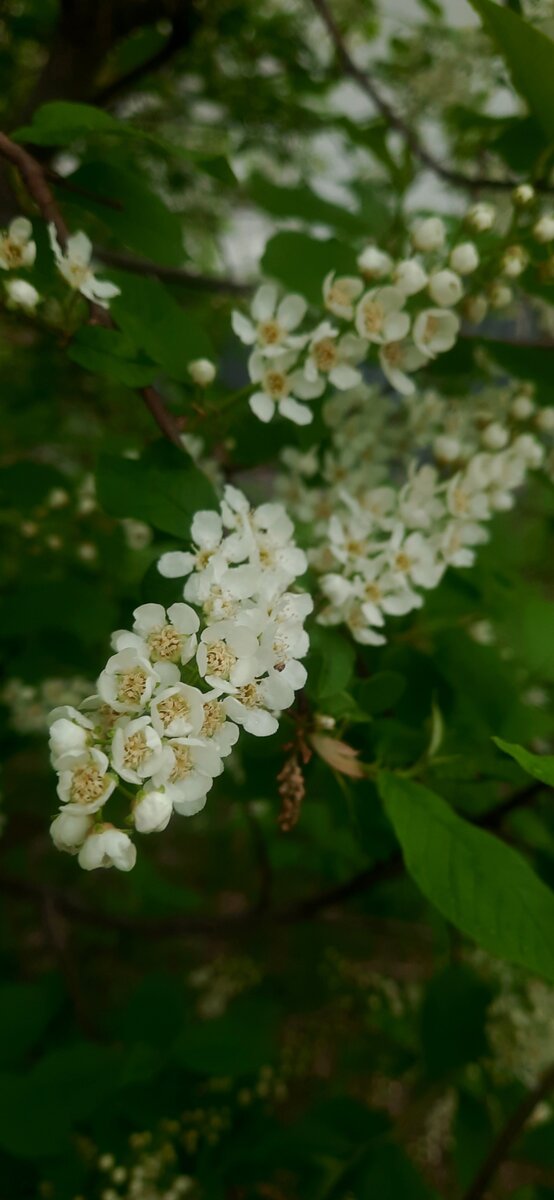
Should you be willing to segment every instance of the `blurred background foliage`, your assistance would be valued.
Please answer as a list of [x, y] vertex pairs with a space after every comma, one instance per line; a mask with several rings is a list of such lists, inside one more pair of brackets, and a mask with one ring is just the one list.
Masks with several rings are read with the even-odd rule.
[[[139, 0], [5, 0], [0, 10], [0, 108], [2, 129], [20, 134], [48, 169], [69, 226], [86, 230], [123, 293], [112, 308], [123, 337], [79, 326], [48, 263], [45, 231], [9, 168], [0, 175], [0, 223], [25, 210], [32, 219], [40, 253], [28, 278], [46, 298], [34, 320], [1, 304], [0, 333], [2, 388], [0, 644], [5, 674], [1, 711], [3, 828], [0, 843], [0, 1194], [5, 1200], [188, 1197], [200, 1200], [427, 1200], [440, 1195], [482, 1196], [468, 1188], [506, 1122], [554, 1060], [554, 979], [550, 984], [493, 959], [454, 929], [403, 873], [397, 842], [371, 782], [353, 784], [316, 757], [306, 767], [307, 796], [295, 831], [281, 832], [277, 778], [293, 725], [286, 718], [274, 738], [245, 745], [243, 759], [219, 780], [205, 812], [149, 843], [130, 876], [86, 875], [51, 850], [47, 822], [56, 802], [45, 737], [47, 711], [57, 702], [86, 695], [106, 652], [110, 630], [124, 624], [137, 601], [169, 597], [152, 564], [176, 534], [173, 502], [189, 517], [202, 500], [198, 472], [180, 476], [171, 504], [157, 497], [155, 471], [175, 469], [133, 387], [157, 381], [200, 464], [216, 453], [219, 466], [262, 497], [280, 444], [309, 447], [314, 433], [276, 426], [265, 439], [240, 398], [227, 404], [248, 379], [229, 322], [231, 308], [263, 270], [312, 298], [330, 267], [347, 268], [369, 237], [394, 250], [414, 209], [458, 213], [467, 197], [429, 172], [341, 68], [317, 12], [305, 0]], [[554, 490], [548, 474], [529, 486], [516, 511], [495, 518], [493, 535], [472, 571], [452, 572], [416, 616], [396, 622], [384, 649], [353, 652], [341, 634], [321, 632], [311, 651], [308, 702], [318, 713], [347, 716], [349, 743], [394, 769], [421, 758], [443, 726], [440, 753], [429, 762], [427, 781], [460, 811], [518, 847], [544, 882], [554, 886], [554, 819], [550, 794], [495, 748], [490, 735], [552, 751]], [[413, 0], [400, 9], [337, 0], [335, 14], [361, 62], [440, 158], [462, 172], [477, 167], [496, 180], [546, 167], [552, 152], [537, 114], [511, 88], [508, 67], [469, 9]], [[503, 346], [506, 329], [499, 320], [478, 340], [464, 341], [428, 373], [427, 383], [455, 395], [471, 387], [486, 361], [536, 386], [539, 403], [554, 403], [551, 360], [534, 348]], [[511, 1141], [493, 1181], [491, 1195], [543, 1200], [554, 1195], [554, 1115], [546, 1098], [522, 1136]], [[547, 288], [521, 312], [514, 336], [553, 328]], [[218, 360], [218, 381], [205, 400], [191, 382], [187, 362], [202, 355]], [[550, 5], [528, 4], [525, 27], [552, 33]]]

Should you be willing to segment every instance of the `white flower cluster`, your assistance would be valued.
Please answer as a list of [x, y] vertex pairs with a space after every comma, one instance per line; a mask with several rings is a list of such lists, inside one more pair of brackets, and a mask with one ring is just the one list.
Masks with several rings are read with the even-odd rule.
[[65, 705], [51, 713], [50, 742], [52, 764], [57, 772], [61, 809], [50, 830], [57, 848], [77, 854], [84, 870], [113, 865], [127, 871], [135, 864], [136, 850], [129, 834], [105, 821], [103, 809], [116, 789], [131, 802], [127, 823], [143, 834], [165, 829], [173, 812], [191, 816], [203, 808], [208, 793], [239, 736], [239, 726], [259, 737], [276, 732], [280, 713], [293, 703], [295, 691], [304, 685], [307, 671], [299, 660], [306, 655], [309, 642], [303, 623], [312, 608], [311, 596], [287, 590], [306, 569], [306, 556], [293, 542], [293, 526], [281, 504], [265, 504], [252, 511], [244, 494], [227, 486], [220, 511], [197, 512], [192, 525], [193, 551], [165, 553], [159, 561], [160, 573], [172, 579], [186, 574], [185, 602], [176, 602], [167, 610], [160, 604], [144, 604], [135, 610], [133, 629], [116, 631], [112, 637], [113, 652], [97, 682], [97, 693], [77, 708]]
[[[254, 389], [248, 401], [258, 419], [268, 423], [276, 413], [302, 426], [314, 418], [309, 402], [323, 395], [330, 385], [340, 391], [350, 389], [362, 381], [362, 368], [376, 351], [381, 369], [392, 389], [405, 396], [415, 392], [412, 374], [455, 345], [463, 316], [474, 325], [482, 322], [490, 310], [506, 308], [513, 300], [512, 285], [530, 264], [541, 278], [553, 278], [554, 260], [548, 245], [554, 240], [554, 216], [535, 212], [536, 198], [531, 185], [521, 185], [512, 194], [513, 221], [507, 230], [496, 228], [502, 223], [494, 206], [484, 203], [474, 204], [460, 221], [450, 220], [450, 229], [438, 215], [415, 221], [404, 256], [396, 259], [376, 245], [368, 245], [357, 257], [358, 274], [350, 276], [326, 275], [321, 293], [325, 318], [305, 323], [309, 305], [301, 295], [293, 294], [280, 299], [276, 285], [263, 283], [253, 298], [248, 316], [236, 310], [232, 315], [233, 330], [250, 351], [248, 370]], [[511, 241], [515, 227], [525, 245]]]
[[97, 279], [91, 266], [92, 252], [92, 243], [84, 231], [69, 236], [64, 249], [60, 244], [55, 226], [51, 223], [48, 228], [51, 246], [58, 271], [72, 290], [80, 292], [89, 301], [103, 308], [108, 308], [110, 300], [120, 294], [120, 289], [113, 283]]
[[387, 616], [405, 614], [423, 605], [422, 593], [437, 586], [449, 565], [466, 568], [474, 562], [476, 547], [488, 539], [487, 524], [496, 512], [508, 510], [529, 469], [541, 465], [544, 449], [529, 425], [542, 433], [551, 410], [536, 409], [528, 390], [490, 387], [472, 401], [444, 400], [434, 393], [404, 401], [392, 413], [390, 400], [364, 384], [329, 401], [323, 413], [332, 430], [331, 445], [320, 457], [314, 452], [302, 455], [291, 449], [283, 453], [288, 472], [280, 487], [299, 519], [313, 522], [317, 544], [308, 557], [320, 575], [320, 587], [326, 602], [316, 617], [321, 624], [346, 624], [357, 642], [380, 646], [385, 640], [383, 628]]

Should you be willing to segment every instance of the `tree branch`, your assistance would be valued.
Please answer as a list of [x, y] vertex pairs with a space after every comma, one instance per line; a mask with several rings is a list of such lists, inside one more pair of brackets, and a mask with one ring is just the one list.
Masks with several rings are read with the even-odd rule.
[[95, 246], [95, 257], [107, 265], [122, 269], [130, 273], [155, 278], [171, 283], [182, 284], [197, 290], [204, 290], [224, 294], [248, 295], [252, 291], [253, 285], [232, 279], [191, 272], [184, 268], [162, 266], [147, 260], [119, 251], [105, 250]]
[[[345, 74], [352, 78], [371, 100], [392, 129], [400, 133], [411, 152], [420, 162], [435, 174], [454, 186], [469, 189], [487, 188], [502, 191], [511, 190], [519, 185], [520, 181], [514, 178], [494, 179], [478, 176], [467, 176], [462, 172], [443, 164], [421, 141], [417, 133], [396, 111], [380, 91], [368, 73], [358, 66], [348, 51], [337, 23], [328, 5], [326, 0], [310, 0], [326, 27], [334, 46], [337, 58]], [[536, 181], [533, 185], [537, 191], [552, 193], [554, 189], [543, 181]]]
[[526, 1096], [505, 1124], [469, 1187], [461, 1200], [481, 1200], [485, 1195], [494, 1176], [523, 1130], [526, 1123], [540, 1103], [554, 1090], [554, 1064], [543, 1073], [536, 1086]]
[[[17, 169], [29, 195], [34, 202], [46, 223], [54, 225], [62, 249], [66, 248], [69, 235], [68, 228], [48, 182], [46, 169], [25, 149], [0, 132], [0, 155]], [[161, 396], [154, 387], [150, 386], [138, 391], [164, 436], [181, 449], [182, 445], [179, 429], [172, 415], [166, 407]], [[106, 310], [89, 301], [89, 324], [94, 325], [100, 324], [108, 328], [118, 328]]]

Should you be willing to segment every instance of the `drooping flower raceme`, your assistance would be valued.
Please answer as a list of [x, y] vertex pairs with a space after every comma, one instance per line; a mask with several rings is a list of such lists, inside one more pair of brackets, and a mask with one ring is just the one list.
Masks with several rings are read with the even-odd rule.
[[[77, 708], [71, 705], [55, 708], [50, 717], [51, 762], [57, 773], [60, 810], [50, 829], [56, 847], [77, 856], [83, 869], [112, 866], [125, 871], [133, 867], [137, 855], [131, 832], [148, 833], [165, 829], [173, 813], [191, 816], [203, 809], [210, 788], [239, 737], [240, 728], [259, 737], [275, 733], [280, 713], [292, 704], [307, 675], [301, 660], [309, 648], [303, 622], [313, 607], [309, 594], [289, 590], [307, 568], [306, 555], [294, 544], [292, 523], [281, 504], [265, 504], [253, 510], [240, 490], [226, 486], [220, 511], [197, 512], [192, 525], [193, 550], [163, 554], [158, 570], [168, 578], [186, 577], [183, 600], [168, 607], [146, 603], [135, 609], [132, 628], [113, 632], [112, 653], [97, 681], [96, 692]], [[115, 827], [105, 810], [117, 793], [129, 806], [127, 830]]]

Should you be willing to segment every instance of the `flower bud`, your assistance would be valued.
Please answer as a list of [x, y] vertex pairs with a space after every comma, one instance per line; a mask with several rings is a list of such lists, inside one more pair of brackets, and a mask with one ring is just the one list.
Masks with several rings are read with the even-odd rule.
[[412, 231], [411, 235], [413, 244], [416, 249], [425, 252], [437, 250], [441, 248], [444, 244], [446, 231], [443, 221], [438, 217], [431, 217], [418, 221]]
[[517, 207], [525, 207], [532, 203], [535, 199], [536, 195], [535, 191], [532, 185], [528, 183], [524, 183], [517, 186], [512, 193], [512, 202]]
[[72, 854], [77, 854], [93, 824], [94, 820], [93, 815], [61, 811], [50, 826], [50, 833], [56, 849]]
[[392, 277], [394, 283], [406, 297], [416, 294], [426, 286], [428, 280], [428, 275], [418, 261], [414, 259], [406, 259], [397, 263], [394, 269]]
[[18, 307], [30, 313], [34, 312], [41, 298], [39, 293], [33, 285], [22, 279], [13, 279], [6, 282], [5, 286], [7, 295], [7, 303], [9, 307]]
[[453, 248], [449, 260], [451, 268], [460, 275], [465, 275], [470, 274], [476, 270], [479, 264], [479, 255], [476, 246], [471, 241], [459, 244]]
[[466, 224], [477, 232], [481, 233], [489, 230], [494, 226], [496, 215], [496, 210], [493, 205], [486, 203], [477, 203], [468, 210], [465, 218]]
[[434, 440], [433, 447], [434, 454], [438, 461], [446, 463], [451, 463], [455, 461], [459, 458], [461, 450], [459, 439], [445, 435], [440, 435]]
[[554, 432], [554, 406], [545, 406], [537, 411], [535, 419], [535, 423], [541, 432], [550, 434]]
[[509, 437], [507, 430], [498, 422], [492, 422], [482, 431], [482, 442], [489, 450], [498, 450], [502, 449], [508, 444]]
[[386, 253], [374, 246], [370, 245], [365, 248], [357, 258], [357, 265], [360, 272], [367, 280], [379, 279], [390, 273], [393, 264], [390, 256]]
[[163, 790], [154, 787], [144, 790], [139, 793], [133, 807], [133, 818], [136, 829], [141, 833], [149, 833], [162, 831], [167, 827], [173, 811], [172, 802]]
[[513, 398], [510, 408], [511, 415], [517, 420], [527, 420], [533, 413], [534, 409], [534, 405], [530, 397], [522, 392]]
[[474, 296], [469, 296], [465, 298], [463, 306], [463, 314], [470, 323], [477, 324], [481, 323], [485, 318], [487, 314], [489, 306], [487, 298], [482, 293]]
[[459, 276], [449, 269], [445, 268], [432, 274], [429, 281], [428, 288], [429, 293], [435, 303], [441, 307], [450, 307], [458, 303], [463, 294], [463, 288]]
[[507, 307], [512, 302], [512, 290], [506, 285], [499, 281], [497, 281], [491, 285], [489, 292], [489, 299], [492, 308], [499, 309]]
[[534, 225], [532, 231], [533, 236], [538, 243], [545, 244], [554, 240], [554, 214], [545, 213]]
[[212, 383], [216, 375], [216, 368], [214, 363], [207, 359], [203, 358], [191, 361], [188, 365], [188, 370], [194, 382], [201, 387], [207, 387]]
[[528, 255], [522, 246], [518, 245], [514, 245], [507, 248], [503, 254], [501, 264], [503, 273], [510, 278], [517, 278], [524, 270], [528, 262]]

